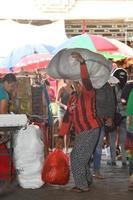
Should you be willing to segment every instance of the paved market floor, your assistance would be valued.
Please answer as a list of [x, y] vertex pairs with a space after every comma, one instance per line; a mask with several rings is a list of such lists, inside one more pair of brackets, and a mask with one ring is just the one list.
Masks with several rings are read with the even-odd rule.
[[14, 199], [21, 200], [72, 200], [106, 200], [133, 200], [133, 191], [128, 191], [128, 178], [129, 180], [128, 171], [128, 167], [122, 167], [120, 161], [117, 161], [117, 166], [107, 166], [105, 157], [103, 157], [102, 160], [102, 172], [106, 179], [102, 180], [98, 180], [94, 179], [91, 187], [91, 191], [90, 192], [82, 193], [75, 193], [70, 191], [74, 184], [72, 176], [71, 175], [70, 180], [68, 184], [64, 186], [52, 185], [45, 185], [39, 189], [23, 189], [18, 186], [13, 187], [13, 189], [9, 192], [4, 195], [0, 196], [0, 199], [7, 200], [16, 200]]

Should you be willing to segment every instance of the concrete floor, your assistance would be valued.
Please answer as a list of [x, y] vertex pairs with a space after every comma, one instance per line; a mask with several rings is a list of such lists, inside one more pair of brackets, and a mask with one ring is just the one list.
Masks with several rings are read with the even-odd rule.
[[102, 180], [98, 180], [94, 179], [91, 187], [91, 191], [90, 192], [82, 193], [75, 193], [70, 191], [71, 187], [75, 186], [74, 185], [73, 179], [71, 175], [70, 180], [68, 184], [64, 186], [52, 185], [44, 185], [42, 188], [33, 190], [31, 189], [23, 189], [18, 186], [12, 187], [12, 190], [0, 196], [0, 199], [7, 200], [60, 200], [88, 200], [86, 199], [95, 200], [133, 200], [133, 191], [128, 191], [128, 181], [129, 177], [128, 172], [128, 167], [122, 168], [121, 166], [121, 162], [117, 160], [117, 166], [112, 166], [114, 167], [108, 166], [106, 164], [106, 159], [102, 158], [102, 172], [106, 179]]

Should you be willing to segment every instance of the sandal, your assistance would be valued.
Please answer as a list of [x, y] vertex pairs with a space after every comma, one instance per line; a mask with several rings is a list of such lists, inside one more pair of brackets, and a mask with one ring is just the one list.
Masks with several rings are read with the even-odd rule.
[[100, 180], [101, 179], [102, 180], [106, 178], [102, 175], [100, 174], [93, 174], [93, 176], [95, 179], [99, 179]]
[[128, 190], [131, 191], [133, 191], [133, 183], [130, 183], [128, 186]]
[[77, 187], [74, 187], [70, 190], [73, 192], [81, 193], [84, 192], [89, 192], [90, 190], [89, 186], [88, 188], [86, 188], [82, 189]]

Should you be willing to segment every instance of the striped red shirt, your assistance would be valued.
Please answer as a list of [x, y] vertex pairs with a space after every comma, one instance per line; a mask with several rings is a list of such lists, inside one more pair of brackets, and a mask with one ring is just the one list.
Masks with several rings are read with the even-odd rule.
[[90, 84], [88, 72], [85, 64], [82, 64], [80, 70], [81, 68], [81, 73], [82, 81], [84, 85], [80, 94], [79, 96], [77, 93], [72, 94], [70, 98], [69, 98], [67, 111], [66, 112], [64, 116], [62, 124], [59, 135], [65, 136], [63, 135], [68, 134], [71, 126], [73, 124], [76, 133], [78, 134], [83, 131], [92, 129], [100, 127], [101, 125], [100, 121], [96, 114], [96, 94], [95, 89], [89, 87]]

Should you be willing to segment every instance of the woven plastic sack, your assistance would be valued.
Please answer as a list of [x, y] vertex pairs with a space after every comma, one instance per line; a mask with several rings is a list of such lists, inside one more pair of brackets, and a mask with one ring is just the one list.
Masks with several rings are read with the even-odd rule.
[[30, 124], [26, 129], [23, 129], [23, 128], [15, 135], [14, 140], [14, 155], [15, 167], [17, 171], [18, 181], [21, 187], [25, 188], [29, 188], [33, 189], [40, 188], [44, 183], [41, 178], [41, 174], [43, 166], [44, 160], [44, 144], [42, 140], [42, 135], [41, 130], [38, 126]]
[[[53, 58], [46, 69], [45, 70], [49, 75], [57, 79], [63, 78], [61, 79], [79, 80], [81, 79], [80, 74], [80, 63], [73, 58], [72, 59], [71, 53], [74, 52], [79, 52], [86, 61], [87, 67], [90, 77], [92, 84], [94, 88], [99, 88], [101, 87], [109, 80], [112, 67], [112, 65], [110, 61], [109, 61], [103, 56], [99, 54], [93, 52], [86, 49], [80, 48], [75, 48], [71, 49], [64, 49], [58, 52]], [[57, 61], [58, 59], [58, 63]]]
[[70, 171], [69, 170], [69, 163], [68, 156], [60, 149], [55, 149], [54, 152], [50, 153], [47, 158], [44, 165], [42, 173], [42, 180], [46, 183], [54, 184], [63, 185], [67, 184], [69, 180]]
[[45, 70], [50, 76], [54, 78], [61, 79], [62, 78], [58, 70], [58, 68], [60, 60], [60, 56], [62, 56], [62, 53], [66, 50], [64, 49], [60, 51], [59, 50], [58, 55], [56, 54], [51, 60], [46, 70], [45, 68]]

